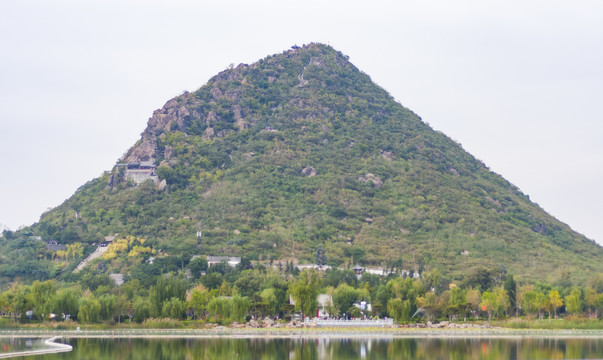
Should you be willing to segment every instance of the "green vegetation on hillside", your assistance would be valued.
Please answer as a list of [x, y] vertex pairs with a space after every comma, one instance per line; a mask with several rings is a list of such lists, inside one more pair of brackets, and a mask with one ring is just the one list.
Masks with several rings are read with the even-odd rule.
[[[125, 158], [154, 161], [160, 179], [167, 182], [165, 190], [150, 181], [137, 186], [123, 180], [124, 167], [117, 167], [81, 187], [68, 201], [43, 215], [40, 221], [27, 230], [45, 239], [65, 244], [101, 242], [106, 235], [135, 236], [147, 239], [147, 245], [164, 254], [243, 255], [253, 260], [288, 260], [313, 261], [321, 248], [328, 264], [346, 267], [358, 264], [401, 268], [417, 271], [437, 269], [456, 280], [482, 268], [503, 267], [520, 279], [556, 282], [569, 273], [572, 282], [582, 281], [595, 272], [603, 271], [602, 248], [547, 214], [511, 184], [487, 168], [448, 137], [433, 130], [411, 111], [405, 108], [350, 63], [346, 56], [325, 45], [313, 44], [268, 57], [252, 65], [242, 65], [219, 73], [199, 90], [176, 97], [154, 115], [141, 140], [127, 154]], [[61, 265], [47, 258], [36, 265], [45, 279], [68, 275], [70, 263]], [[9, 257], [1, 275], [11, 279], [20, 276], [20, 264]], [[0, 240], [0, 247], [19, 246], [16, 259], [37, 260], [18, 253], [27, 245]], [[114, 265], [117, 271], [131, 271], [130, 264]], [[164, 119], [172, 119], [166, 126], [158, 125]]]

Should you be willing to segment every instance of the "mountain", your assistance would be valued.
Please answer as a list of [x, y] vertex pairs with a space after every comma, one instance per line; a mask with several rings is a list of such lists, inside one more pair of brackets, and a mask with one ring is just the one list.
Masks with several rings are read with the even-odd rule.
[[62, 243], [95, 243], [110, 235], [144, 237], [150, 245], [166, 254], [242, 255], [257, 260], [294, 258], [303, 261], [314, 261], [319, 252], [329, 264], [347, 265], [397, 266], [407, 269], [438, 268], [453, 278], [460, 278], [474, 268], [501, 268], [523, 279], [554, 281], [570, 273], [573, 279], [584, 279], [589, 272], [603, 271], [602, 248], [549, 215], [513, 185], [492, 171], [445, 135], [430, 128], [421, 118], [400, 104], [348, 61], [348, 57], [323, 44], [310, 44], [270, 56], [251, 65], [241, 64], [219, 73], [198, 90], [175, 97], [154, 113], [140, 139], [111, 170], [86, 184], [60, 206], [48, 212], [28, 230], [33, 234]]

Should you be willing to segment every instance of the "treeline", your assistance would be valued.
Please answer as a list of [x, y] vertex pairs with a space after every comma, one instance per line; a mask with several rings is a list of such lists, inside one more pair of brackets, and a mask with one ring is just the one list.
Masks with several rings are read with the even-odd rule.
[[[168, 318], [178, 320], [190, 320], [224, 324], [268, 317], [288, 320], [297, 314], [314, 317], [320, 305], [332, 316], [371, 317], [393, 317], [397, 323], [449, 320], [503, 319], [509, 317], [541, 318], [569, 314], [593, 318], [598, 318], [603, 311], [603, 277], [596, 275], [586, 287], [556, 286], [541, 283], [531, 284], [518, 284], [511, 275], [488, 273], [491, 277], [468, 276], [464, 283], [448, 283], [437, 269], [427, 272], [418, 279], [391, 274], [385, 278], [364, 272], [359, 279], [352, 270], [299, 271], [291, 265], [267, 268], [261, 265], [251, 268], [251, 263], [244, 261], [236, 269], [224, 263], [208, 267], [205, 259], [199, 258], [189, 262], [183, 268], [177, 268], [178, 258], [165, 257], [163, 263], [151, 267], [166, 270], [156, 276], [150, 271], [151, 265], [132, 272], [123, 285], [117, 287], [108, 275], [88, 269], [78, 275], [77, 282], [36, 281], [31, 284], [16, 282], [0, 295], [0, 308], [4, 314], [4, 321], [13, 323], [73, 320], [83, 323], [113, 323], [131, 322], [142, 323], [153, 318]], [[319, 305], [318, 294], [331, 294], [331, 300]], [[371, 304], [371, 308], [362, 310], [356, 305], [362, 301]]]

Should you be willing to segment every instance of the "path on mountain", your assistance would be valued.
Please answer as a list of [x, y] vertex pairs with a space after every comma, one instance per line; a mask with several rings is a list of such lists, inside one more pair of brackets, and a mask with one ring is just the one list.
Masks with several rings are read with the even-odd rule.
[[96, 250], [92, 253], [78, 265], [74, 271], [74, 272], [78, 272], [82, 270], [88, 263], [95, 259], [99, 257], [107, 251], [108, 247], [106, 243], [98, 246]]
[[298, 76], [298, 78], [300, 82], [299, 86], [302, 86], [304, 85], [309, 82], [303, 78], [303, 74], [306, 69], [311, 63], [312, 62], [312, 58], [310, 58], [307, 64], [303, 67]]

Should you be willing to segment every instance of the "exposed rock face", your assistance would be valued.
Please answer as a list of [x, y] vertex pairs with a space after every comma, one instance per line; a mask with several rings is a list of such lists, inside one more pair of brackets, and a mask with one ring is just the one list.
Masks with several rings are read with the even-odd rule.
[[118, 181], [118, 174], [116, 173], [112, 173], [108, 176], [107, 185], [108, 187], [112, 188], [117, 185]]
[[387, 151], [381, 150], [379, 151], [382, 157], [387, 160], [392, 160], [393, 154], [393, 152], [391, 151]]
[[539, 223], [537, 224], [531, 228], [531, 230], [537, 233], [539, 233], [543, 235], [548, 235], [548, 231], [546, 225], [542, 223]]
[[244, 120], [244, 119], [241, 114], [241, 108], [238, 104], [233, 107], [233, 111], [234, 117], [236, 121], [236, 125], [239, 130], [248, 129], [250, 126], [248, 122]]
[[302, 174], [308, 177], [312, 177], [317, 175], [318, 174], [316, 170], [312, 167], [307, 167], [302, 170]]
[[213, 128], [209, 127], [205, 129], [204, 134], [202, 137], [203, 140], [210, 140], [215, 134], [215, 132]]
[[211, 94], [216, 100], [223, 96], [221, 90], [216, 87], [214, 87], [210, 92]]
[[358, 177], [358, 181], [364, 182], [366, 183], [370, 181], [375, 187], [380, 188], [383, 184], [383, 183], [380, 178], [376, 177], [374, 174], [368, 173], [363, 176]]
[[156, 188], [159, 190], [163, 190], [167, 187], [167, 183], [165, 179], [161, 180], [156, 186]]
[[167, 161], [168, 160], [174, 155], [174, 152], [173, 147], [168, 145], [168, 146], [165, 147], [164, 153], [164, 157]]
[[501, 207], [501, 203], [497, 200], [495, 200], [490, 197], [486, 196], [485, 199], [486, 200], [494, 205], [498, 207]]
[[190, 109], [199, 102], [193, 94], [186, 93], [167, 102], [162, 109], [156, 110], [148, 121], [146, 130], [142, 133], [140, 142], [128, 151], [123, 162], [132, 163], [143, 161], [155, 161], [157, 154], [157, 137], [164, 133], [180, 129], [184, 129], [186, 118], [192, 115]]

